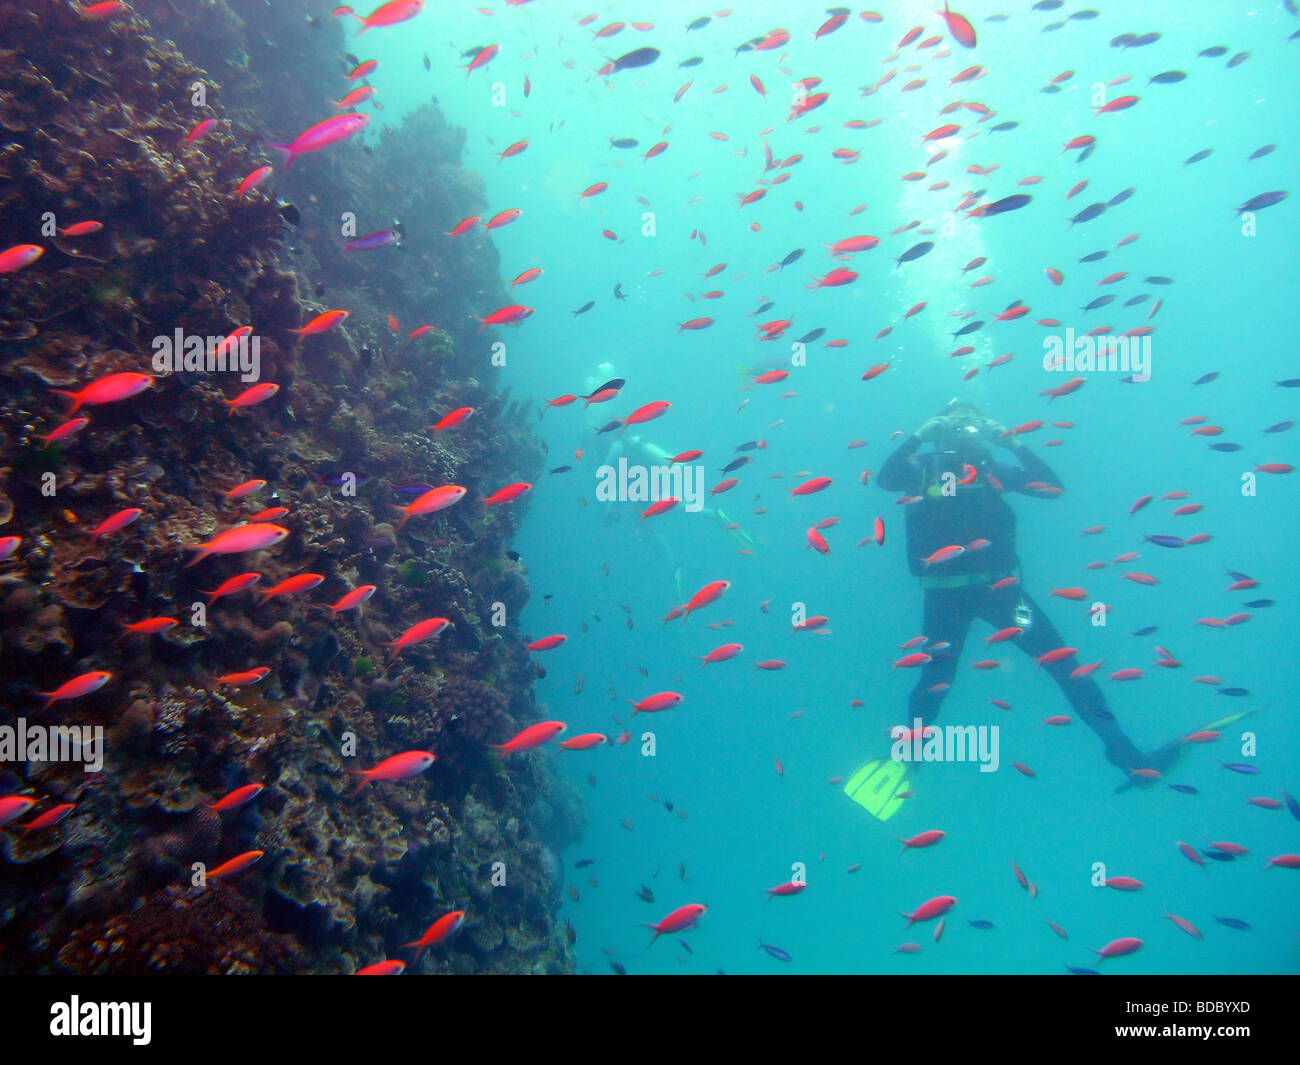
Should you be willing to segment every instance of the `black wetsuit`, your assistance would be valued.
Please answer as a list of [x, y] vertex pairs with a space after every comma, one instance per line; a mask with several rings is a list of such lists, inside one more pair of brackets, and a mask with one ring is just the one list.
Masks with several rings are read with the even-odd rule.
[[[1009, 449], [1019, 465], [1001, 464], [990, 458], [978, 464], [972, 484], [956, 484], [954, 494], [942, 494], [942, 474], [947, 470], [964, 480], [962, 461], [954, 452], [914, 457], [922, 443], [914, 434], [895, 451], [878, 473], [877, 484], [886, 491], [921, 496], [919, 501], [906, 505], [907, 549], [911, 571], [925, 584], [923, 632], [931, 643], [948, 642], [951, 646], [937, 653], [924, 665], [910, 697], [908, 727], [918, 718], [927, 726], [937, 717], [941, 702], [954, 678], [971, 622], [978, 617], [989, 623], [995, 631], [1016, 625], [1012, 612], [1021, 601], [1031, 611], [1031, 623], [1011, 642], [1034, 659], [1065, 644], [1049, 618], [1016, 581], [992, 589], [1001, 579], [1019, 575], [1015, 546], [1015, 514], [1003, 497], [1005, 491], [1041, 497], [1062, 484], [1047, 464], [1020, 445]], [[1077, 716], [1103, 740], [1109, 761], [1127, 770], [1142, 767], [1142, 756], [1115, 721], [1097, 684], [1089, 677], [1071, 678], [1078, 661], [1069, 658], [1044, 666], [1060, 688]], [[923, 561], [939, 549], [952, 545], [968, 547], [962, 555], [927, 569]], [[968, 548], [978, 538], [989, 541], [988, 547]]]

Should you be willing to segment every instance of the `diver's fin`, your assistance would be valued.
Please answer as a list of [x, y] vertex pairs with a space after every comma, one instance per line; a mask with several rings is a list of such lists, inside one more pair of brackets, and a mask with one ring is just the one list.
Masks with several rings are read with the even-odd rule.
[[910, 783], [905, 778], [907, 768], [905, 764], [886, 757], [871, 760], [858, 767], [845, 783], [844, 793], [879, 821], [886, 822], [893, 816], [906, 800], [904, 793], [910, 792]]

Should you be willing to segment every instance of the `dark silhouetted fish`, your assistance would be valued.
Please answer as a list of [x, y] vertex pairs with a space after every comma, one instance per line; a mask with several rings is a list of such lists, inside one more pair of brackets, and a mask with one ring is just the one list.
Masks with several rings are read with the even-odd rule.
[[679, 69], [686, 68], [691, 68], [697, 66], [703, 62], [702, 57], [693, 57], [684, 61], [679, 64]]
[[926, 241], [913, 246], [904, 252], [902, 256], [895, 260], [896, 266], [906, 262], [914, 261], [929, 253], [934, 248], [934, 242]]
[[1064, 0], [1038, 0], [1032, 5], [1031, 10], [1048, 12], [1057, 10], [1064, 5]]
[[1094, 310], [1107, 305], [1115, 300], [1116, 296], [1109, 294], [1095, 298], [1081, 309], [1087, 311]]
[[1225, 66], [1230, 69], [1234, 68], [1245, 62], [1250, 56], [1250, 52], [1246, 51], [1235, 54]]
[[1019, 123], [1015, 121], [1006, 121], [991, 127], [990, 132], [1001, 132], [1010, 131], [1018, 128]]
[[655, 62], [660, 56], [659, 50], [651, 47], [637, 49], [622, 56], [614, 61], [611, 73], [616, 73], [621, 70], [645, 67]]
[[1185, 72], [1178, 70], [1171, 70], [1160, 73], [1154, 76], [1149, 79], [1148, 84], [1176, 84], [1186, 79], [1187, 75]]
[[1300, 803], [1286, 791], [1282, 792], [1284, 801], [1289, 811], [1296, 820], [1300, 822]]
[[639, 142], [635, 139], [631, 138], [620, 138], [616, 139], [611, 137], [609, 140], [611, 148], [628, 149], [637, 147]]
[[1031, 201], [1032, 197], [1026, 194], [1016, 194], [999, 200], [977, 209], [978, 215], [982, 217], [988, 217], [1020, 209], [1027, 205]]
[[798, 261], [803, 255], [805, 249], [801, 248], [788, 253], [781, 261], [780, 265], [782, 269]]
[[1098, 11], [1091, 9], [1084, 9], [1067, 15], [1068, 20], [1088, 21], [1096, 18], [1100, 15]]
[[626, 379], [611, 379], [603, 384], [588, 395], [581, 398], [589, 398], [602, 392], [611, 389], [615, 391], [621, 390], [626, 383]]
[[1090, 221], [1098, 217], [1106, 211], [1106, 203], [1095, 203], [1086, 207], [1082, 210], [1070, 220], [1071, 226]]
[[1221, 375], [1216, 371], [1203, 375], [1194, 381], [1193, 384], [1197, 386], [1213, 382], [1215, 380]]
[[797, 340], [798, 343], [811, 343], [815, 341], [825, 334], [826, 330], [824, 327], [817, 327]]
[[1079, 260], [1079, 263], [1089, 263], [1099, 261], [1108, 256], [1108, 251], [1103, 250], [1101, 251], [1093, 252]]
[[753, 461], [751, 457], [747, 456], [742, 456], [733, 460], [719, 471], [723, 473], [728, 473], [744, 466]]
[[578, 309], [572, 312], [573, 316], [577, 316], [585, 313], [594, 307], [594, 300], [588, 302]]
[[1114, 207], [1124, 202], [1136, 192], [1135, 188], [1130, 187], [1119, 192], [1107, 202], [1107, 207]]
[[1226, 54], [1228, 50], [1226, 46], [1213, 46], [1198, 53], [1200, 57], [1214, 58]]
[[985, 324], [983, 320], [980, 320], [966, 324], [959, 330], [952, 334], [953, 339], [978, 331]]
[[1155, 285], [1170, 285], [1174, 283], [1171, 278], [1161, 275], [1152, 275], [1145, 278], [1145, 283]]
[[1242, 450], [1242, 445], [1230, 442], [1222, 442], [1209, 445], [1210, 449], [1221, 452], [1230, 453]]
[[759, 941], [758, 946], [765, 951], [772, 957], [779, 961], [786, 962], [790, 962], [792, 959], [790, 954], [781, 948]]
[[1206, 158], [1212, 154], [1213, 149], [1204, 149], [1194, 154], [1185, 161], [1184, 165], [1189, 165], [1200, 161]]
[[1242, 919], [1230, 917], [1222, 917], [1215, 914], [1214, 918], [1217, 922], [1227, 927], [1238, 930], [1250, 930], [1251, 927], [1249, 923]]
[[689, 32], [701, 29], [707, 26], [711, 20], [711, 16], [701, 16], [688, 24], [686, 31]]
[[1127, 300], [1122, 306], [1127, 307], [1136, 306], [1148, 301], [1151, 297], [1150, 294], [1142, 293]]
[[1272, 153], [1275, 149], [1276, 145], [1270, 144], [1261, 147], [1257, 149], [1248, 157], [1248, 161], [1264, 157]]

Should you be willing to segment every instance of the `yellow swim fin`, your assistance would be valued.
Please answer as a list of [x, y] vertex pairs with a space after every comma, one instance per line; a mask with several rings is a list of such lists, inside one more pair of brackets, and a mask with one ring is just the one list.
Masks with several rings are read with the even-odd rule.
[[907, 799], [900, 794], [910, 791], [910, 783], [905, 778], [907, 766], [886, 756], [869, 761], [858, 767], [845, 783], [844, 793], [874, 817], [882, 822], [888, 821]]

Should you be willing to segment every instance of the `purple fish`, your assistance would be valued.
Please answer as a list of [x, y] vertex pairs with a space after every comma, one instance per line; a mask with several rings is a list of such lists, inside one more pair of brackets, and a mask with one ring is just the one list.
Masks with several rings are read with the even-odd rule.
[[1247, 763], [1221, 763], [1222, 767], [1230, 771], [1245, 775], [1256, 775], [1259, 771], [1258, 767]]
[[1185, 545], [1185, 541], [1181, 538], [1171, 535], [1158, 534], [1144, 536], [1145, 541], [1167, 548], [1181, 548]]
[[348, 138], [361, 131], [369, 123], [369, 116], [362, 114], [346, 114], [327, 119], [311, 127], [302, 133], [289, 145], [270, 143], [271, 147], [285, 154], [285, 170], [289, 169], [296, 158], [300, 155], [318, 151]]
[[376, 249], [400, 243], [400, 234], [395, 230], [383, 230], [344, 243], [344, 251], [364, 251]]

